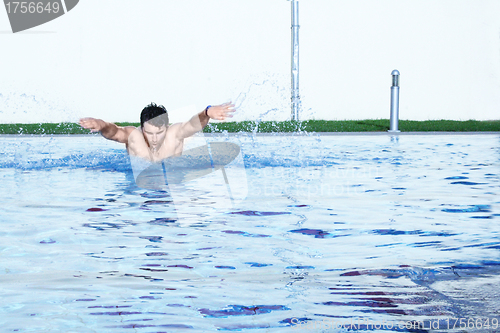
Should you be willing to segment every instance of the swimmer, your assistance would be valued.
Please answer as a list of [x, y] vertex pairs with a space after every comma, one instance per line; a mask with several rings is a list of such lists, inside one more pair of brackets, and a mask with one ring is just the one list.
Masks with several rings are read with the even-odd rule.
[[88, 129], [92, 132], [100, 132], [104, 138], [118, 142], [124, 143], [129, 154], [135, 156], [143, 158], [150, 161], [157, 162], [162, 160], [171, 156], [180, 156], [182, 153], [185, 139], [202, 130], [206, 127], [210, 119], [223, 120], [232, 117], [235, 110], [234, 104], [230, 103], [226, 103], [215, 106], [209, 106], [199, 113], [193, 116], [189, 121], [182, 123], [169, 124], [168, 113], [164, 106], [151, 103], [142, 110], [140, 118], [140, 129], [133, 126], [120, 127], [113, 123], [107, 122], [103, 120], [94, 118], [82, 118], [79, 123], [83, 128]]

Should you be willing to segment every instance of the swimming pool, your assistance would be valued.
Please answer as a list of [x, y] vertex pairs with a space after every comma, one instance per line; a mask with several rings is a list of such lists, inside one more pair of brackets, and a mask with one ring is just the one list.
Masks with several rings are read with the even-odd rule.
[[0, 324], [4, 332], [187, 332], [230, 331], [282, 332], [336, 332], [361, 330], [380, 331], [411, 331], [414, 321], [447, 331], [460, 327], [462, 318], [469, 326], [466, 330], [499, 331], [500, 244], [499, 232], [500, 200], [500, 134], [469, 135], [331, 135], [259, 136], [245, 134], [212, 136], [208, 140], [236, 142], [242, 148], [248, 195], [228, 211], [207, 214], [195, 206], [190, 216], [179, 218], [167, 192], [141, 189], [135, 185], [130, 162], [123, 147], [98, 136], [3, 136], [0, 151], [0, 175], [2, 183], [0, 227]]

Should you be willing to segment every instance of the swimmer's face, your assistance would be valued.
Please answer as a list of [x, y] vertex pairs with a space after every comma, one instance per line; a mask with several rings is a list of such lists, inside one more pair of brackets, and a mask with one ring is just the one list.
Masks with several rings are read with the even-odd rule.
[[162, 127], [157, 127], [147, 122], [143, 125], [142, 131], [145, 138], [148, 143], [149, 147], [154, 150], [158, 150], [161, 146], [164, 141], [166, 135], [167, 127], [164, 125], [160, 126]]

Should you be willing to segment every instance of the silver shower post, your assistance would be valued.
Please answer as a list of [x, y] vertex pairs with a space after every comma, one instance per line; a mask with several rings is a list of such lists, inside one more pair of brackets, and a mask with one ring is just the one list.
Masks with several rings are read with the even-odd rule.
[[298, 0], [291, 0], [292, 23], [291, 27], [292, 35], [292, 43], [291, 66], [291, 77], [292, 81], [291, 88], [292, 92], [291, 101], [291, 120], [299, 120], [300, 103], [299, 86], [299, 21], [299, 5]]
[[400, 74], [398, 70], [393, 70], [391, 74], [392, 76], [391, 99], [390, 123], [390, 130], [387, 132], [401, 132], [398, 130], [399, 116], [399, 76]]

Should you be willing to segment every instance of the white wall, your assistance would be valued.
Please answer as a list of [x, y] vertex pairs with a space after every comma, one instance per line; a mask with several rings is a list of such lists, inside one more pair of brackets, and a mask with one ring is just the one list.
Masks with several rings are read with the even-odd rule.
[[[151, 101], [163, 104], [171, 111], [194, 103], [200, 110], [207, 105], [233, 100], [241, 108], [235, 120], [251, 119], [284, 120], [290, 116], [290, 2], [283, 0], [82, 0], [73, 10], [58, 19], [24, 32], [12, 34], [6, 13], [0, 9], [0, 58], [2, 65], [0, 85], [0, 123], [77, 121], [82, 116], [100, 117], [112, 121], [137, 121], [142, 108]], [[300, 17], [302, 119], [348, 119], [389, 118], [390, 72], [397, 68], [401, 73], [401, 119], [500, 119], [500, 0], [301, 0]], [[181, 113], [171, 115], [175, 121], [184, 120], [192, 114]]]
[[401, 73], [401, 118], [418, 120], [435, 119], [500, 119], [500, 1], [444, 0], [360, 0], [338, 1], [305, 0], [301, 2], [302, 24], [302, 81], [304, 105], [318, 111], [330, 110], [328, 118], [344, 119], [389, 118], [391, 71], [397, 68]]

